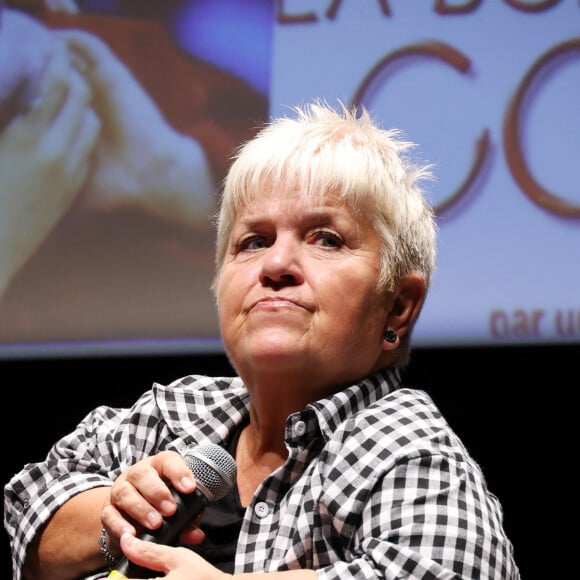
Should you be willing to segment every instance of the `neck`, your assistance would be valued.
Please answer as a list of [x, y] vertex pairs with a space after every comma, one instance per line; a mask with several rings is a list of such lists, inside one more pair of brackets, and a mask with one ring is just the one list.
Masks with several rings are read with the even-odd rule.
[[265, 426], [256, 417], [253, 407], [250, 407], [250, 421], [242, 431], [239, 438], [235, 453], [235, 459], [237, 467], [237, 485], [239, 497], [243, 506], [247, 506], [260, 483], [269, 475], [284, 463], [287, 457], [287, 452], [284, 442], [284, 428], [278, 429], [271, 423]]

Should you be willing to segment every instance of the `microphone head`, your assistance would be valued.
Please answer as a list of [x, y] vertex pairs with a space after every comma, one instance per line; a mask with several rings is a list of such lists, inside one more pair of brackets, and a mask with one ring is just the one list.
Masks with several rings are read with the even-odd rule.
[[237, 467], [235, 461], [230, 454], [221, 447], [217, 445], [210, 444], [208, 445], [194, 447], [188, 450], [184, 458], [188, 466], [191, 470], [197, 482], [198, 487], [204, 492], [209, 501], [214, 501], [221, 499], [232, 489], [236, 482], [237, 472]]

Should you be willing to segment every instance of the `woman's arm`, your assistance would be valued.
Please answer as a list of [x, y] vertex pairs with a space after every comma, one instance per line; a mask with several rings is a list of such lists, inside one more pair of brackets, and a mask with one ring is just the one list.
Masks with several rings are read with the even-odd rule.
[[105, 567], [105, 562], [98, 543], [101, 527], [101, 511], [109, 493], [109, 487], [97, 487], [78, 494], [66, 502], [51, 518], [29, 546], [23, 569], [23, 577], [27, 580], [73, 580]]

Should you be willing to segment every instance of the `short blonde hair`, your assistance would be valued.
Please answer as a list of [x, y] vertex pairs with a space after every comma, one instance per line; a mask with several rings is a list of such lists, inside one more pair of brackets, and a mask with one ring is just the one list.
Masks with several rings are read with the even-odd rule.
[[434, 214], [419, 183], [432, 177], [430, 166], [415, 163], [409, 155], [415, 144], [405, 140], [398, 129], [385, 130], [375, 124], [366, 108], [349, 108], [340, 102], [336, 110], [320, 99], [301, 107], [292, 107], [294, 116], [275, 119], [261, 129], [255, 137], [239, 148], [224, 183], [220, 209], [217, 221], [216, 272], [212, 288], [216, 291], [232, 228], [238, 214], [249, 198], [268, 185], [270, 189], [299, 191], [306, 195], [323, 195], [327, 192], [339, 192], [339, 197], [352, 211], [368, 217], [383, 241], [378, 289], [392, 290], [402, 276], [415, 273], [423, 276], [425, 283], [429, 288], [436, 261], [436, 227]]

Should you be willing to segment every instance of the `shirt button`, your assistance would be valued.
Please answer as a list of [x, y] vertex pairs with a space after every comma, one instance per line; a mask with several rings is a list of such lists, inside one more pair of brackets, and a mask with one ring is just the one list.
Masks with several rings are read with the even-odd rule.
[[295, 435], [300, 437], [304, 435], [306, 431], [306, 424], [305, 422], [300, 420], [301, 421], [297, 421], [294, 427], [294, 429]]
[[258, 502], [255, 506], [254, 510], [256, 515], [261, 518], [263, 518], [267, 516], [269, 512], [269, 508], [267, 503], [265, 502]]

